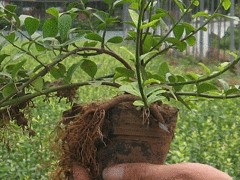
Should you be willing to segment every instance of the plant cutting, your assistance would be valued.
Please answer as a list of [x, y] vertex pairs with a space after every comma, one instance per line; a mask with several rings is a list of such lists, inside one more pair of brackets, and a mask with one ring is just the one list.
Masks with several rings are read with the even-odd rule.
[[[75, 163], [87, 169], [93, 179], [101, 179], [101, 173], [104, 168], [114, 164], [128, 162], [145, 162], [163, 164], [173, 138], [177, 120], [178, 109], [169, 105], [168, 101], [179, 101], [190, 109], [189, 98], [223, 99], [240, 97], [240, 90], [238, 85], [230, 85], [224, 80], [219, 77], [236, 65], [240, 59], [238, 54], [231, 53], [235, 61], [222, 63], [213, 71], [203, 63], [198, 64], [206, 71], [201, 74], [192, 72], [178, 74], [170, 70], [168, 62], [163, 61], [158, 64], [158, 58], [172, 48], [182, 52], [189, 46], [193, 46], [196, 42], [195, 34], [206, 29], [205, 26], [216, 17], [234, 18], [218, 13], [220, 8], [229, 9], [231, 4], [229, 0], [221, 0], [212, 15], [205, 12], [194, 12], [194, 8], [200, 4], [199, 0], [193, 0], [186, 3], [176, 0], [172, 2], [177, 5], [180, 16], [176, 17], [169, 12], [157, 6], [157, 1], [151, 0], [137, 0], [133, 1], [123, 0], [114, 1], [103, 0], [108, 8], [108, 12], [87, 7], [87, 1], [80, 1], [76, 3], [71, 3], [65, 12], [61, 12], [55, 7], [45, 10], [49, 17], [44, 21], [42, 27], [38, 18], [24, 15], [15, 15], [16, 6], [8, 5], [1, 7], [0, 16], [9, 24], [1, 30], [1, 36], [4, 40], [1, 45], [2, 50], [0, 55], [1, 69], [0, 77], [1, 87], [0, 101], [1, 113], [1, 127], [5, 127], [11, 120], [15, 122], [31, 135], [35, 134], [29, 126], [25, 109], [30, 106], [35, 108], [34, 98], [45, 95], [48, 100], [53, 94], [55, 98], [65, 98], [72, 103], [72, 108], [64, 112], [61, 120], [56, 127], [56, 140], [59, 146], [60, 154], [59, 167], [56, 171], [55, 177], [62, 178], [72, 178], [72, 168]], [[77, 90], [83, 86], [108, 86], [119, 89], [115, 97], [105, 102], [95, 102], [83, 105], [76, 102], [75, 97], [78, 93], [82, 96], [81, 91]], [[108, 37], [108, 30], [118, 23], [125, 23], [132, 27], [128, 32], [127, 37], [118, 36]], [[118, 17], [114, 15], [114, 9], [126, 3], [129, 5], [130, 22], [124, 22]], [[111, 61], [117, 61], [110, 74], [98, 74], [102, 66], [110, 65], [104, 61], [100, 62], [102, 54]], [[184, 20], [189, 16], [194, 20], [202, 17], [205, 21], [199, 28]], [[16, 50], [10, 53], [5, 50], [10, 46]], [[172, 25], [166, 25], [168, 20]], [[153, 65], [158, 67], [153, 70]], [[47, 56], [49, 60], [43, 58]], [[118, 49], [114, 48], [117, 44]]]

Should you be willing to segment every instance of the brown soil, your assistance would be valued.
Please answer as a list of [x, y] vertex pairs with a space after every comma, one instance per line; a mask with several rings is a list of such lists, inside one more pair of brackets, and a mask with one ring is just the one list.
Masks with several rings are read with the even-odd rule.
[[[101, 173], [104, 168], [110, 165], [129, 162], [146, 162], [158, 164], [163, 164], [166, 158], [173, 137], [176, 124], [178, 110], [167, 105], [163, 104], [154, 104], [148, 109], [137, 110], [132, 104], [136, 97], [128, 95], [123, 95], [114, 98], [108, 102], [100, 104], [90, 104], [85, 106], [81, 106], [76, 104], [69, 110], [64, 112], [62, 121], [57, 128], [62, 130], [58, 135], [58, 142], [60, 142], [60, 150], [62, 154], [60, 158], [59, 169], [56, 176], [60, 179], [64, 177], [64, 179], [73, 179], [72, 171], [73, 165], [77, 164], [87, 169], [92, 179], [101, 179]], [[165, 125], [168, 131], [159, 128], [159, 124], [160, 122]]]

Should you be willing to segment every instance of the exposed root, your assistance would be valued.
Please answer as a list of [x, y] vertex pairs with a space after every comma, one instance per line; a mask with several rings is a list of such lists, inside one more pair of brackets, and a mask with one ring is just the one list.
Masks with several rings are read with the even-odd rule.
[[[138, 99], [134, 96], [125, 94], [113, 98], [109, 101], [101, 104], [94, 103], [84, 106], [76, 104], [73, 105], [72, 109], [64, 112], [62, 119], [60, 123], [57, 128], [61, 132], [57, 136], [57, 141], [60, 145], [60, 149], [62, 153], [60, 159], [59, 165], [59, 169], [56, 174], [57, 177], [54, 177], [54, 179], [73, 179], [73, 170], [76, 165], [77, 164], [83, 167], [88, 170], [90, 175], [92, 179], [99, 177], [99, 165], [97, 161], [97, 147], [96, 145], [100, 143], [104, 146], [106, 146], [102, 132], [102, 129], [105, 119], [106, 112], [111, 108], [120, 103], [125, 102], [132, 102]], [[153, 105], [148, 109], [143, 109], [143, 124], [149, 124], [149, 118], [152, 114], [156, 120], [164, 124], [165, 122], [163, 115], [159, 111], [158, 105]]]

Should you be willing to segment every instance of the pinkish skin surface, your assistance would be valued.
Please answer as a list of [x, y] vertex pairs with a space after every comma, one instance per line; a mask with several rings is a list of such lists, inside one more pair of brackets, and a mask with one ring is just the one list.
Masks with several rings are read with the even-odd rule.
[[[143, 163], [130, 163], [128, 164], [121, 164], [117, 165], [107, 168], [103, 171], [103, 176], [104, 180], [161, 180], [233, 180], [230, 176], [223, 172], [208, 165], [196, 163], [184, 163], [168, 165], [158, 165]], [[90, 180], [87, 172], [83, 168], [79, 168], [75, 167], [73, 171], [74, 171], [74, 180]]]

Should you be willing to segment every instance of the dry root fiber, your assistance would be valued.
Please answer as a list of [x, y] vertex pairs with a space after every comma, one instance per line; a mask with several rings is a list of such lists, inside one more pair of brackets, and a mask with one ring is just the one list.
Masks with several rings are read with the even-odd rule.
[[[125, 102], [132, 102], [137, 99], [135, 96], [127, 95], [118, 96], [107, 102], [102, 104], [92, 104], [84, 106], [81, 106], [77, 104], [73, 105], [72, 109], [64, 112], [62, 119], [58, 127], [62, 131], [57, 135], [58, 137], [57, 141], [60, 145], [61, 157], [60, 156], [59, 168], [57, 171], [55, 179], [73, 179], [72, 170], [76, 164], [81, 166], [87, 169], [92, 179], [98, 179], [101, 172], [100, 171], [99, 164], [97, 160], [97, 153], [99, 144], [106, 146], [104, 141], [105, 135], [102, 134], [103, 126], [105, 122], [107, 113], [109, 109], [120, 103]], [[159, 122], [163, 123], [164, 119], [161, 112], [157, 110], [156, 105], [150, 107], [150, 111], [148, 110]], [[147, 123], [147, 120], [143, 121]]]

